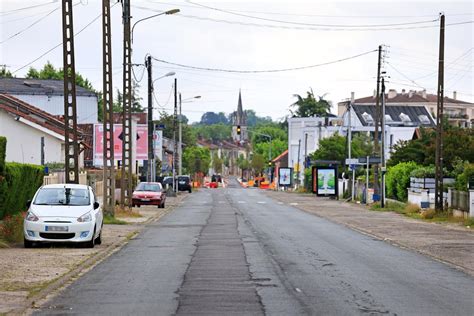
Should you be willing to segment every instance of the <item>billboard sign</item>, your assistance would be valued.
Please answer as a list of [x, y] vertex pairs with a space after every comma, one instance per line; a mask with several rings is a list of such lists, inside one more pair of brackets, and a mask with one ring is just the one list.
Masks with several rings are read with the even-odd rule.
[[291, 186], [292, 184], [293, 168], [279, 168], [278, 171], [278, 182], [279, 186]]
[[[135, 156], [137, 160], [147, 160], [148, 145], [147, 134], [147, 124], [137, 124], [137, 131], [135, 140], [136, 150], [136, 156]], [[104, 139], [103, 124], [94, 124], [94, 140], [93, 149], [94, 157], [94, 166], [103, 166], [103, 147]], [[122, 124], [114, 124], [114, 160], [122, 160], [122, 142], [121, 138], [122, 130]]]
[[163, 159], [163, 150], [162, 152], [163, 144], [163, 131], [161, 130], [156, 130], [154, 131], [153, 140], [154, 158], [157, 159], [159, 159], [161, 162]]
[[315, 193], [319, 196], [337, 196], [337, 192], [338, 188], [337, 187], [338, 183], [337, 178], [337, 167], [319, 166], [314, 166], [312, 169], [312, 173], [313, 193]]

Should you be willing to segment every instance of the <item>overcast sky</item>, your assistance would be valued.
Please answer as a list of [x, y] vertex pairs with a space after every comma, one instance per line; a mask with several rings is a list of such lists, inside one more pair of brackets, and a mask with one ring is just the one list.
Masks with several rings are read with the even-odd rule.
[[[376, 50], [379, 44], [386, 45], [385, 69], [388, 76], [387, 88], [413, 90], [425, 89], [436, 95], [439, 34], [438, 12], [446, 13], [446, 42], [445, 95], [452, 97], [454, 89], [458, 94], [458, 99], [474, 102], [473, 72], [474, 68], [473, 1], [262, 1], [153, 1], [131, 0], [132, 23], [142, 18], [177, 7], [182, 11], [174, 15], [165, 15], [138, 23], [134, 31], [133, 63], [143, 63], [146, 53], [165, 61], [196, 67], [230, 70], [270, 70], [294, 68], [331, 62]], [[236, 109], [239, 90], [241, 88], [244, 109], [253, 109], [261, 116], [270, 116], [276, 120], [288, 114], [288, 107], [295, 101], [294, 94], [304, 94], [310, 89], [333, 102], [333, 112], [337, 112], [336, 103], [350, 97], [351, 90], [357, 98], [372, 95], [376, 85], [377, 53], [371, 52], [362, 56], [323, 66], [285, 72], [255, 73], [219, 72], [186, 68], [154, 61], [153, 76], [157, 78], [170, 71], [175, 71], [179, 89], [184, 99], [199, 95], [203, 98], [183, 105], [183, 113], [192, 121], [198, 121], [204, 112], [209, 111], [229, 113]], [[62, 34], [60, 1], [40, 0], [0, 0], [0, 64], [5, 64], [18, 77], [24, 76], [29, 67], [21, 68], [62, 42]], [[97, 20], [75, 37], [76, 70], [90, 80], [96, 89], [102, 90], [102, 40], [101, 19]], [[114, 87], [122, 89], [122, 38], [121, 3], [112, 8]], [[79, 31], [101, 13], [101, 0], [76, 0], [74, 10], [74, 32]], [[156, 106], [171, 113], [173, 105], [172, 88], [173, 76], [155, 81]], [[61, 45], [30, 65], [40, 69], [48, 60], [58, 67], [62, 67], [62, 48]], [[143, 76], [144, 67], [137, 66], [134, 70], [140, 85], [140, 93], [146, 106], [146, 75]], [[472, 22], [458, 25], [448, 25], [461, 22]]]

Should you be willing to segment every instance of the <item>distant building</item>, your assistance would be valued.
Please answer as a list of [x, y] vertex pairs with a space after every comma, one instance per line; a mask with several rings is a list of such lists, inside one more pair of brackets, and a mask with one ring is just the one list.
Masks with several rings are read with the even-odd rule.
[[[52, 115], [14, 97], [4, 94], [0, 94], [0, 136], [7, 137], [6, 161], [12, 162], [27, 163], [39, 165], [43, 163], [65, 163], [65, 125], [63, 121]], [[81, 169], [84, 165], [84, 155], [82, 150], [87, 146], [81, 142], [81, 152], [79, 158], [79, 166]], [[78, 130], [78, 135], [79, 139], [83, 139], [83, 134], [82, 130]]]
[[[10, 95], [27, 103], [52, 115], [59, 116], [64, 116], [64, 84], [62, 80], [45, 80], [35, 79], [13, 78], [0, 78], [0, 93]], [[98, 123], [98, 99], [95, 93], [76, 85], [77, 124]]]
[[[427, 93], [426, 90], [419, 91], [409, 90], [408, 92], [403, 89], [400, 94], [394, 89], [390, 89], [386, 95], [385, 99], [387, 105], [394, 106], [424, 106], [433, 117], [435, 117], [437, 112], [437, 95]], [[454, 126], [466, 127], [470, 127], [474, 126], [474, 103], [458, 100], [456, 92], [453, 92], [452, 98], [445, 96], [443, 105], [445, 118], [447, 118], [449, 123]], [[341, 116], [346, 110], [350, 102], [354, 105], [376, 105], [376, 100], [375, 93], [371, 96], [355, 99], [353, 92], [351, 99], [338, 103], [338, 115]]]
[[[303, 174], [305, 158], [318, 149], [320, 140], [331, 136], [337, 133], [342, 136], [346, 136], [350, 125], [353, 135], [364, 133], [369, 135], [373, 141], [375, 126], [374, 128], [375, 105], [362, 105], [356, 104], [351, 107], [350, 111], [345, 111], [341, 117], [332, 117], [328, 118], [318, 117], [288, 118], [288, 162], [289, 166], [294, 168], [296, 176], [300, 170], [300, 181], [303, 181]], [[399, 106], [387, 105], [385, 117], [385, 157], [389, 160], [393, 145], [402, 140], [412, 140], [419, 127], [435, 127], [435, 121], [425, 106]], [[379, 137], [381, 140], [381, 133]]]
[[[232, 114], [232, 138], [234, 142], [248, 142], [249, 138], [248, 139], [247, 119], [247, 115], [243, 110], [241, 94], [241, 91], [239, 91], [239, 94], [237, 111]], [[239, 136], [238, 130], [240, 127], [240, 134]]]

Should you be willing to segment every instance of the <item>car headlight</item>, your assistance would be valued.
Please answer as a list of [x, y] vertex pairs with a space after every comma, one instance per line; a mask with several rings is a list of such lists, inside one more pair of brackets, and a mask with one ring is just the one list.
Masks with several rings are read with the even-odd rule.
[[28, 222], [29, 221], [35, 222], [39, 220], [39, 219], [33, 212], [29, 211], [28, 212], [25, 218]]
[[88, 213], [85, 214], [81, 216], [76, 220], [79, 222], [91, 222], [92, 220], [92, 216], [89, 211]]

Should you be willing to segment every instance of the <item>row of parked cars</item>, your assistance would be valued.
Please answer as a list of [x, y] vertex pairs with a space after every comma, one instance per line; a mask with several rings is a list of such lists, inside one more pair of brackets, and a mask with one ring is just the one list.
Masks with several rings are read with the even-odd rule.
[[[30, 248], [39, 243], [48, 242], [75, 242], [92, 249], [96, 244], [100, 245], [102, 241], [103, 212], [91, 187], [77, 184], [56, 184], [42, 186], [35, 194], [32, 200], [27, 203], [28, 210], [24, 222], [24, 248]], [[143, 182], [139, 183], [132, 195], [132, 205], [140, 207], [142, 205], [155, 205], [161, 208], [165, 208], [166, 198], [166, 188], [172, 186], [172, 177], [164, 177], [161, 182]], [[190, 176], [178, 176], [177, 181], [177, 190], [182, 191], [192, 191]]]

